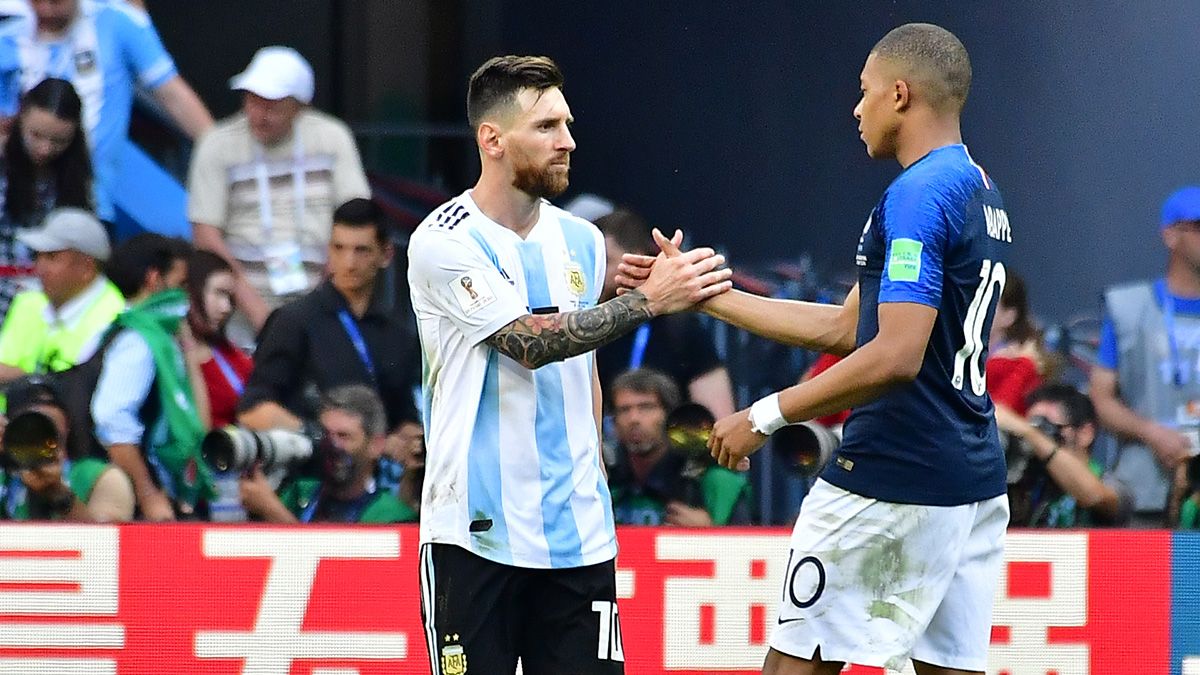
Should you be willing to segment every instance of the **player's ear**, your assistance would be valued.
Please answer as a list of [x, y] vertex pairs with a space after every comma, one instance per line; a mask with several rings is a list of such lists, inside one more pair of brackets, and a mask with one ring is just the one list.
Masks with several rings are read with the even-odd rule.
[[908, 83], [903, 80], [896, 80], [894, 84], [893, 99], [894, 110], [898, 112], [905, 110], [909, 105], [911, 101], [911, 94]]
[[1173, 250], [1175, 247], [1178, 240], [1178, 233], [1174, 227], [1166, 227], [1161, 230], [1161, 233], [1164, 244], [1168, 250]]
[[477, 144], [483, 154], [498, 160], [503, 154], [503, 146], [501, 140], [501, 131], [498, 125], [492, 122], [485, 121], [480, 124], [476, 131], [476, 136]]

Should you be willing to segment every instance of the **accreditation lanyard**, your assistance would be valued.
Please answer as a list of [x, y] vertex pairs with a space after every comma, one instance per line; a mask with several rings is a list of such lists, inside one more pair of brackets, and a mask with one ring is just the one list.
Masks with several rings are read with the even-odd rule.
[[[261, 144], [255, 143], [256, 160], [255, 175], [258, 194], [260, 221], [265, 234], [264, 244], [268, 245], [272, 244], [273, 220], [273, 210], [271, 204], [270, 179], [265, 151]], [[297, 241], [303, 229], [303, 223], [305, 200], [304, 155], [303, 145], [298, 128], [293, 128], [292, 178], [294, 206], [294, 217]]]
[[356, 321], [346, 309], [343, 309], [338, 312], [338, 316], [347, 334], [372, 380], [376, 381], [376, 370], [368, 350], [364, 339], [360, 331]]
[[219, 369], [233, 391], [240, 397], [244, 390], [244, 381], [238, 374], [229, 361], [215, 347], [211, 350], [213, 359], [216, 363]]
[[1166, 330], [1173, 382], [1176, 387], [1181, 387], [1189, 378], [1185, 377], [1179, 351], [1178, 341], [1175, 331], [1175, 300], [1166, 287], [1165, 282], [1161, 279], [1154, 283], [1162, 306], [1164, 326]]
[[643, 323], [638, 328], [634, 336], [634, 342], [630, 352], [629, 367], [630, 371], [641, 367], [643, 362], [651, 331], [651, 327], [649, 323]]
[[[341, 522], [354, 523], [359, 521], [376, 492], [376, 485], [372, 480], [365, 493], [347, 505], [347, 509], [343, 514]], [[298, 519], [302, 523], [306, 524], [312, 522], [325, 495], [325, 486], [322, 481], [315, 492], [311, 502], [304, 508]]]

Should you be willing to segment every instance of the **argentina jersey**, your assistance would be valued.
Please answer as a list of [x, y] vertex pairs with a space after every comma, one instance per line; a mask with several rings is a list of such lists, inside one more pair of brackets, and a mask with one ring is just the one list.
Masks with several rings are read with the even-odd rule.
[[616, 544], [610, 496], [601, 468], [593, 388], [594, 357], [591, 352], [530, 370], [487, 345], [486, 338], [525, 314], [565, 312], [595, 306], [603, 284], [605, 262], [603, 238], [594, 225], [543, 202], [539, 219], [524, 239], [482, 214], [467, 191], [436, 210], [416, 229], [409, 246], [409, 280], [423, 354], [423, 398], [427, 454], [420, 523], [422, 543], [454, 544], [499, 563], [532, 568], [563, 568], [596, 564], [615, 558]]
[[860, 302], [856, 344], [861, 347], [877, 335], [879, 304], [895, 302], [919, 303], [939, 310], [917, 378], [854, 410], [844, 426], [842, 446], [821, 477], [851, 492], [891, 502], [946, 506], [971, 503], [1006, 493], [1006, 471], [985, 378], [989, 331], [1004, 285], [1012, 232], [997, 186], [960, 144], [935, 149], [901, 173], [887, 189], [864, 227], [857, 254]]

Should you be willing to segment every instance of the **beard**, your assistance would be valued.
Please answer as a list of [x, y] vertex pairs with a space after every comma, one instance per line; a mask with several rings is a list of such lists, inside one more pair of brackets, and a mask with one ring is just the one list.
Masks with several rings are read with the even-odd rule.
[[513, 186], [525, 193], [537, 198], [551, 199], [560, 195], [567, 189], [569, 182], [569, 171], [556, 171], [551, 165], [539, 167], [529, 163], [523, 163], [514, 167], [514, 173]]

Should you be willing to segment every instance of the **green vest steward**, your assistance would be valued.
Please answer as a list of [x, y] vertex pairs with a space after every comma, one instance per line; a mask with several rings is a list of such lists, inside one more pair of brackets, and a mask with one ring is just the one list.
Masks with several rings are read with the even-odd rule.
[[102, 288], [76, 318], [65, 325], [49, 325], [45, 315], [50, 302], [42, 291], [25, 291], [15, 296], [0, 332], [0, 363], [17, 367], [29, 373], [65, 370], [77, 364], [82, 350], [95, 342], [97, 337], [125, 307], [125, 300], [115, 286], [106, 279], [101, 279]]

